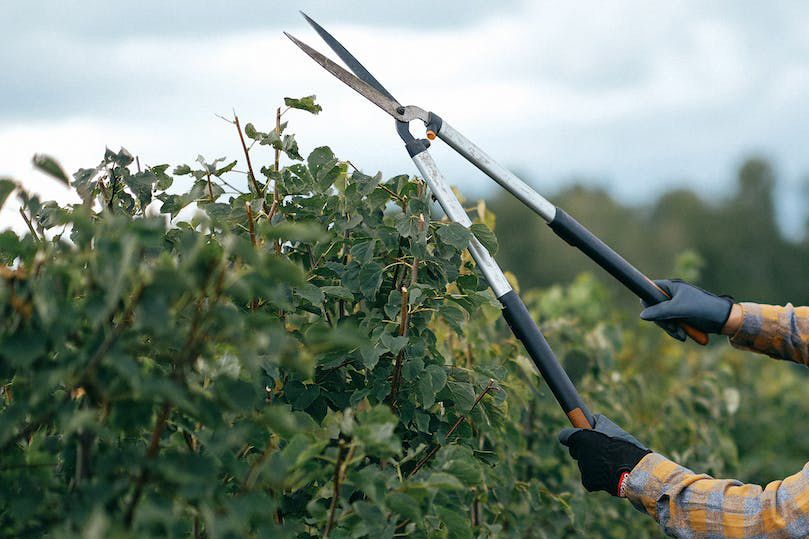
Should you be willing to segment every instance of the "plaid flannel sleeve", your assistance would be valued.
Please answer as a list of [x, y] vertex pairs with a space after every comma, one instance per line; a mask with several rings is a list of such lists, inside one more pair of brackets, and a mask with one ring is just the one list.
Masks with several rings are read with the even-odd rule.
[[757, 485], [745, 484], [735, 480], [716, 480], [705, 474], [696, 474], [656, 453], [645, 455], [629, 475], [626, 494], [635, 507], [653, 517], [668, 536], [685, 539], [709, 538], [714, 539], [749, 538], [762, 539], [809, 538], [809, 462], [802, 471], [781, 481], [773, 481], [763, 488]]
[[778, 306], [750, 303], [741, 303], [743, 314], [743, 322], [737, 332], [730, 338], [730, 342], [733, 346], [741, 349], [757, 351], [778, 359], [786, 359], [809, 366], [809, 307], [794, 307], [790, 304], [783, 306]]

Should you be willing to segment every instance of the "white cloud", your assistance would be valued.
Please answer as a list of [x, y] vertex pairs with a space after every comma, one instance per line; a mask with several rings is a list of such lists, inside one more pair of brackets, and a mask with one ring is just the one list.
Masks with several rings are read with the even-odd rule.
[[[427, 27], [333, 23], [325, 25], [403, 102], [435, 110], [499, 160], [529, 172], [548, 191], [570, 176], [583, 174], [609, 183], [613, 191], [636, 200], [680, 181], [717, 193], [730, 188], [733, 168], [747, 151], [762, 151], [777, 160], [791, 190], [809, 166], [809, 155], [802, 147], [809, 125], [809, 39], [805, 31], [809, 8], [797, 3], [766, 5], [683, 1], [652, 3], [622, 0], [606, 4], [589, 1], [570, 3], [525, 2], [461, 25]], [[79, 34], [37, 35], [40, 43], [10, 68], [18, 70], [17, 94], [8, 96], [15, 109], [0, 122], [0, 174], [11, 174], [35, 189], [48, 188], [30, 169], [30, 155], [39, 152], [53, 153], [70, 171], [99, 162], [104, 146], [125, 146], [148, 164], [192, 162], [196, 155], [242, 157], [233, 127], [213, 116], [236, 109], [242, 120], [269, 127], [281, 98], [316, 93], [325, 110], [318, 118], [296, 111], [289, 118], [304, 151], [329, 143], [338, 154], [371, 171], [414, 172], [385, 115], [317, 66], [273, 28], [220, 32], [210, 27], [196, 34], [127, 33], [124, 38], [99, 40]], [[490, 183], [437, 143], [434, 152], [448, 176], [468, 189], [480, 189]], [[294, 34], [322, 51], [329, 50], [311, 30], [298, 26]], [[373, 19], [383, 6], [367, 6], [366, 20]], [[798, 225], [802, 218], [794, 208], [785, 217]], [[256, 155], [267, 160], [270, 154], [261, 148]]]

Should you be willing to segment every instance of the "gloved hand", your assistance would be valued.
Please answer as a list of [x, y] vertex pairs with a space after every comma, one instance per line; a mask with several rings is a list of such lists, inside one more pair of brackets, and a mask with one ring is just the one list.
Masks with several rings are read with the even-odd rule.
[[640, 315], [643, 320], [654, 321], [670, 335], [678, 340], [685, 341], [686, 337], [685, 331], [677, 323], [682, 320], [696, 329], [709, 333], [720, 333], [729, 316], [734, 302], [730, 296], [717, 296], [698, 287], [678, 279], [670, 280], [656, 280], [655, 283], [669, 295], [672, 299], [651, 306], [641, 301], [644, 308]]
[[592, 429], [568, 428], [560, 432], [559, 439], [561, 443], [569, 448], [570, 455], [577, 461], [584, 487], [589, 491], [603, 490], [615, 496], [624, 497], [623, 488], [626, 477], [642, 458], [651, 451], [605, 416], [596, 413], [593, 417], [595, 425]]

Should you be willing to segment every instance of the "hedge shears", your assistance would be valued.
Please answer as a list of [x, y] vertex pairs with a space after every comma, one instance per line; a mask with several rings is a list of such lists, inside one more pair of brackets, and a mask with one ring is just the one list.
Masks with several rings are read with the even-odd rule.
[[[439, 138], [507, 190], [541, 217], [558, 236], [584, 253], [648, 304], [657, 304], [670, 298], [657, 285], [560, 208], [556, 207], [433, 112], [412, 105], [404, 106], [344, 47], [314, 20], [302, 13], [307, 21], [346, 65], [350, 72], [288, 33], [283, 33], [316, 62], [340, 80], [396, 119], [396, 129], [410, 156], [448, 218], [468, 228], [471, 222], [466, 212], [446, 182], [428, 150], [431, 140]], [[473, 236], [467, 248], [503, 307], [503, 316], [517, 338], [521, 341], [573, 426], [587, 428], [594, 424], [592, 416], [521, 299], [511, 287], [499, 265], [481, 243]], [[426, 140], [411, 135], [409, 123], [419, 119], [426, 128]], [[701, 344], [707, 343], [707, 335], [689, 326], [683, 326], [688, 335]]]

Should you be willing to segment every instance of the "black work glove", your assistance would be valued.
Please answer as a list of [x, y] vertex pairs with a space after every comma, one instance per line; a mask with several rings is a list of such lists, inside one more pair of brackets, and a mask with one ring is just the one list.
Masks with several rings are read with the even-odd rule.
[[677, 323], [682, 321], [701, 331], [708, 333], [720, 333], [729, 316], [734, 302], [730, 296], [718, 296], [691, 284], [678, 279], [671, 280], [658, 280], [654, 282], [672, 298], [651, 306], [641, 301], [644, 308], [640, 315], [643, 320], [654, 321], [670, 335], [678, 340], [685, 341], [686, 337], [685, 331]]
[[592, 429], [570, 428], [561, 431], [559, 437], [560, 442], [569, 448], [570, 455], [577, 461], [581, 474], [583, 486], [589, 491], [603, 490], [615, 496], [623, 496], [623, 483], [626, 477], [642, 458], [651, 451], [605, 416], [596, 413], [593, 417], [595, 424]]

